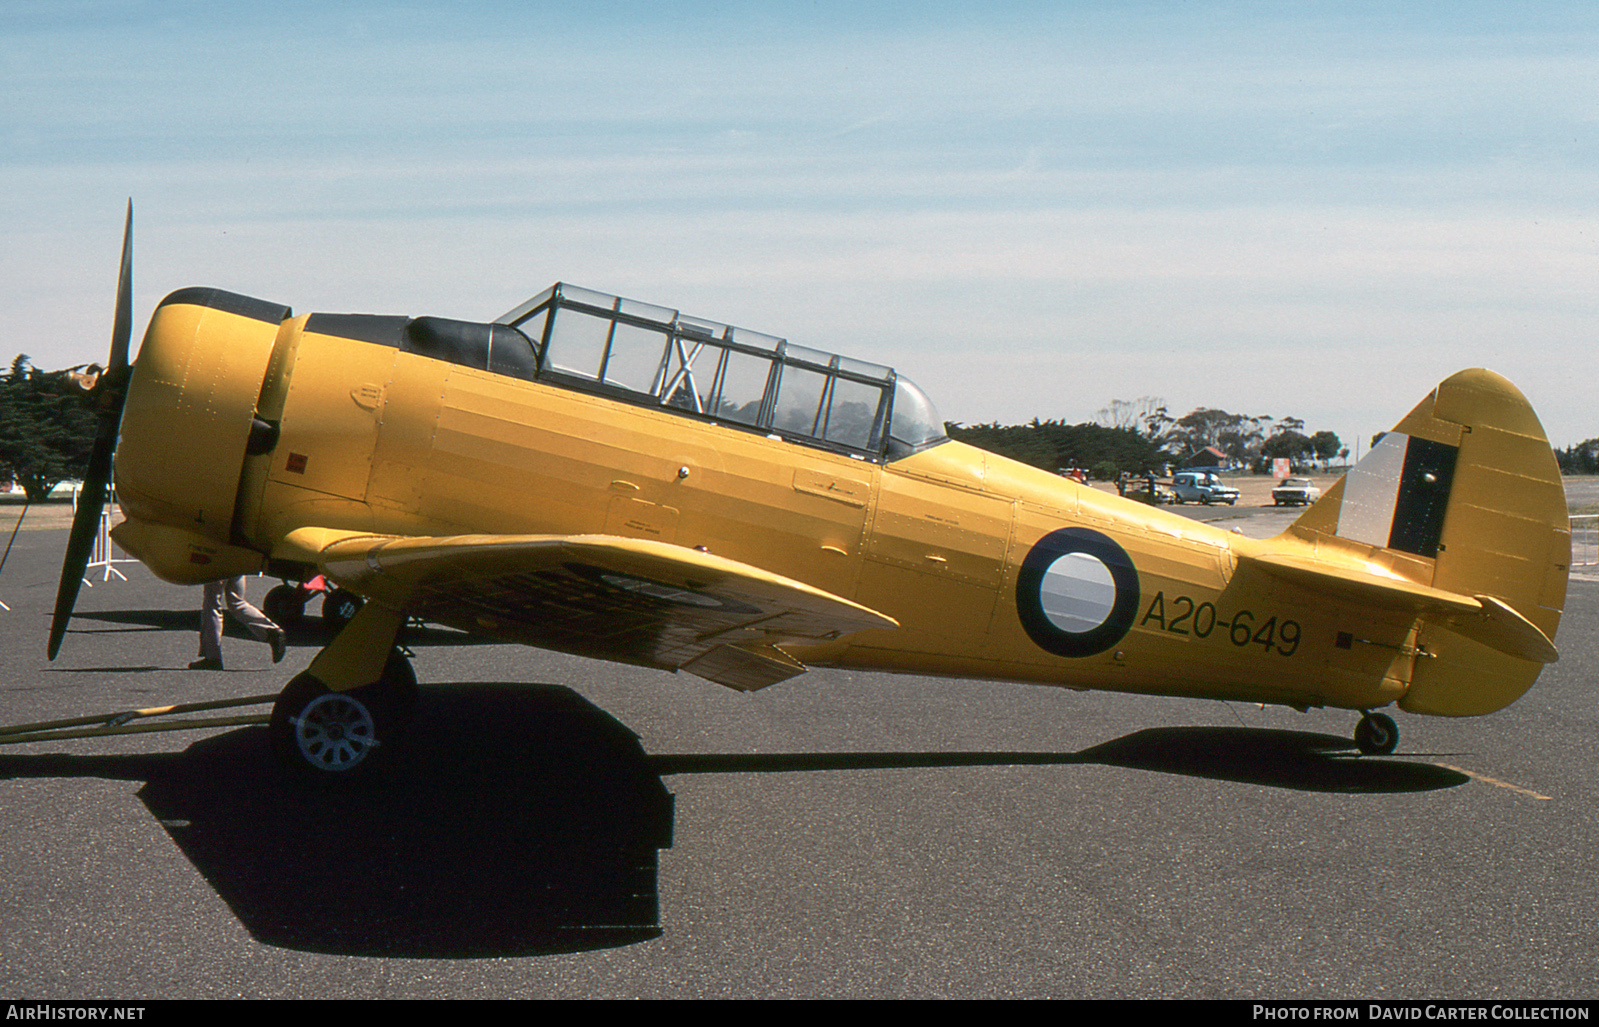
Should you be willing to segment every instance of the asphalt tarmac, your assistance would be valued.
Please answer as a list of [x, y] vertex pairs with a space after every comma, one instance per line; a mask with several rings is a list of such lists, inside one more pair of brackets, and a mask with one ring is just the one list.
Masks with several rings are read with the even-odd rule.
[[[700, 680], [472, 641], [442, 628], [412, 631], [421, 688], [416, 729], [379, 778], [357, 789], [309, 790], [277, 767], [260, 726], [0, 747], [0, 995], [13, 998], [1105, 998], [1593, 998], [1599, 981], [1599, 850], [1595, 843], [1595, 633], [1599, 628], [1599, 567], [1577, 570], [1558, 641], [1563, 655], [1518, 704], [1490, 717], [1451, 721], [1397, 714], [1402, 740], [1393, 757], [1356, 757], [1349, 738], [1357, 715], [819, 670], [748, 696]], [[242, 634], [225, 640], [228, 671], [192, 673], [200, 589], [163, 585], [136, 564], [84, 591], [58, 661], [43, 654], [65, 532], [21, 532], [0, 581], [0, 721], [6, 724], [275, 691], [316, 653], [316, 622], [295, 633], [283, 665]], [[1184, 508], [1261, 535], [1277, 530], [1292, 512]]]

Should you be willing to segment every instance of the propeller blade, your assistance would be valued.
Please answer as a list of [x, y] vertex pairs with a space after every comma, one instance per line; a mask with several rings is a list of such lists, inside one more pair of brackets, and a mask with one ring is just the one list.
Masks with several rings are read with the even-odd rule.
[[131, 335], [131, 230], [132, 206], [130, 198], [126, 219], [112, 340], [107, 374], [100, 376], [96, 391], [100, 391], [98, 431], [81, 490], [63, 563], [48, 644], [48, 658], [55, 660], [71, 616], [94, 545], [111, 478], [113, 457], [126, 393], [129, 343]]
[[56, 658], [76, 601], [87, 565], [93, 550], [109, 484], [116, 429], [114, 424], [108, 437], [103, 429], [98, 436], [78, 499], [78, 504], [64, 558], [48, 644], [48, 656], [51, 661]]
[[108, 365], [110, 369], [125, 368], [128, 364], [128, 353], [131, 334], [131, 286], [132, 268], [131, 239], [132, 201], [128, 200], [113, 332]]

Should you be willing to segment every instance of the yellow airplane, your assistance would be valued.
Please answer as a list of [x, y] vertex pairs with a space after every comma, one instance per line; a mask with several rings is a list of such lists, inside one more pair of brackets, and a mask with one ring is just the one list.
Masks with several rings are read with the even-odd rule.
[[113, 538], [165, 580], [187, 584], [261, 572], [301, 582], [319, 574], [368, 601], [281, 695], [270, 720], [276, 744], [291, 761], [322, 775], [360, 773], [405, 720], [415, 679], [395, 639], [409, 616], [483, 636], [699, 676], [741, 691], [765, 687], [819, 666], [1364, 711], [1354, 738], [1364, 753], [1392, 752], [1398, 732], [1382, 706], [1447, 717], [1487, 714], [1516, 701], [1553, 659], [1570, 560], [1569, 523], [1558, 468], [1537, 417], [1515, 387], [1489, 370], [1466, 370], [1442, 382], [1339, 483], [1276, 538], [1259, 541], [1114, 496], [950, 440], [926, 395], [894, 370], [623, 298], [559, 283], [489, 324], [423, 317], [311, 313], [214, 289], [182, 289], [161, 301], [130, 369], [127, 239], [110, 365], [99, 387], [104, 421], [65, 564], [48, 651], [54, 659], [66, 627], [115, 450], [116, 492], [126, 516]]

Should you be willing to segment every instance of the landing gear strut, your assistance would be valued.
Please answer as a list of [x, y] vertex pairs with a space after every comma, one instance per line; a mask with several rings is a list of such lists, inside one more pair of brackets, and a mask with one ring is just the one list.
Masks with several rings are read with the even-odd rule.
[[1385, 715], [1366, 711], [1354, 732], [1354, 739], [1360, 751], [1367, 755], [1384, 755], [1392, 753], [1397, 746], [1399, 734], [1397, 726], [1393, 719]]
[[317, 779], [331, 781], [369, 774], [373, 762], [382, 762], [382, 747], [397, 739], [411, 715], [416, 698], [416, 678], [405, 653], [394, 644], [405, 619], [402, 612], [367, 602], [312, 662], [309, 668], [288, 683], [275, 704], [269, 723], [275, 749], [290, 766]]

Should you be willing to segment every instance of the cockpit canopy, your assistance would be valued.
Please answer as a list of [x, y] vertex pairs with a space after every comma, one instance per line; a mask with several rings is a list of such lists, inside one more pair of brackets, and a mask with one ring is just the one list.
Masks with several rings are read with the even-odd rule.
[[495, 323], [515, 327], [531, 341], [536, 353], [539, 378], [623, 400], [662, 406], [680, 413], [747, 428], [872, 460], [892, 460], [946, 440], [942, 420], [921, 390], [890, 368], [798, 346], [776, 337], [683, 315], [673, 310], [559, 283], [497, 319]]

